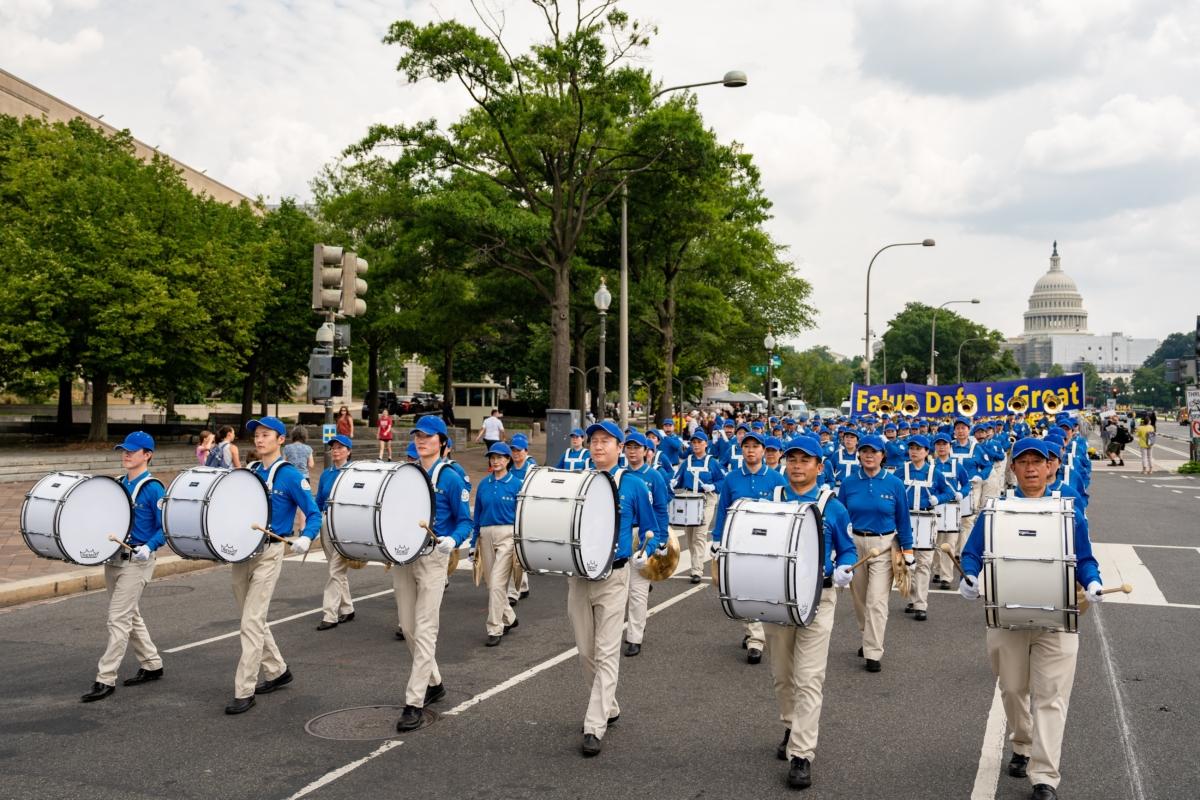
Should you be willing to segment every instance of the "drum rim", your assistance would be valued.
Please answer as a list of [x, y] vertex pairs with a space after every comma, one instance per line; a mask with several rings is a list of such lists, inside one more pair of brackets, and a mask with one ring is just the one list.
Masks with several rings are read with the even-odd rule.
[[[272, 510], [271, 498], [265, 482], [254, 471], [244, 467], [235, 468], [211, 467], [200, 465], [179, 472], [168, 487], [163, 499], [163, 506], [161, 518], [165, 541], [170, 549], [182, 558], [193, 560], [213, 560], [224, 563], [242, 563], [261, 553], [265, 546], [267, 535], [261, 531], [259, 543], [244, 557], [236, 560], [228, 558], [214, 549], [208, 535], [208, 511], [212, 495], [215, 489], [226, 476], [235, 472], [247, 472], [257, 480], [266, 497], [267, 517], [266, 528], [270, 529]], [[171, 493], [178, 481], [185, 476], [197, 472], [218, 476], [206, 487], [205, 496], [199, 500], [202, 505], [200, 518], [201, 532], [200, 540], [213, 559], [184, 552], [175, 546], [168, 522], [167, 506], [179, 498], [171, 498]], [[194, 538], [180, 536], [179, 538]]]
[[[1064, 625], [1056, 628], [1045, 626], [1011, 626], [1001, 624], [999, 618], [1000, 608], [996, 594], [998, 583], [996, 564], [997, 558], [994, 553], [993, 518], [997, 512], [996, 503], [1002, 499], [1024, 499], [1026, 498], [988, 498], [980, 513], [984, 518], [984, 532], [985, 552], [983, 558], [983, 567], [987, 571], [988, 581], [984, 588], [984, 600], [985, 622], [989, 628], [1005, 630], [1047, 630], [1065, 633], [1078, 633], [1078, 605], [1074, 589], [1077, 581], [1074, 542], [1074, 511], [1072, 498], [1062, 498], [1065, 513], [1061, 513], [1062, 526], [1061, 530], [1064, 558], [1063, 604], [1058, 613], [1062, 614]], [[1045, 498], [1027, 498], [1038, 500]]]
[[[332, 486], [323, 516], [327, 521], [331, 545], [338, 554], [347, 559], [375, 561], [370, 558], [363, 559], [359, 554], [350, 555], [342, 550], [336, 532], [333, 510], [337, 504], [331, 502], [336, 492], [337, 487], [347, 474], [354, 471], [384, 473], [377, 490], [373, 510], [373, 532], [377, 549], [383, 556], [379, 561], [400, 566], [412, 563], [425, 552], [428, 544], [428, 532], [426, 536], [426, 543], [415, 550], [412, 556], [404, 560], [398, 560], [388, 551], [381, 537], [381, 509], [382, 499], [389, 484], [400, 471], [407, 467], [414, 467], [424, 479], [424, 483], [429, 496], [430, 516], [429, 525], [433, 526], [436, 513], [436, 504], [432, 482], [422, 466], [414, 463], [391, 464], [388, 469], [355, 469], [355, 463], [351, 462], [341, 469]], [[386, 464], [390, 463], [376, 460], [367, 460], [357, 464]]]
[[[621, 521], [621, 508], [619, 490], [616, 482], [607, 471], [592, 470], [590, 475], [582, 481], [577, 490], [574, 510], [576, 522], [573, 528], [571, 539], [572, 558], [579, 570], [579, 574], [587, 580], [597, 581], [606, 579], [612, 573], [612, 567], [619, 544]], [[612, 491], [615, 511], [611, 548], [608, 550], [606, 562], [601, 571], [594, 577], [586, 572], [585, 565], [581, 563], [582, 557], [582, 543], [578, 536], [582, 527], [581, 518], [587, 491], [597, 476], [604, 476], [607, 487]]]
[[[113, 553], [101, 561], [90, 564], [86, 564], [71, 557], [64, 546], [59, 532], [61, 515], [67, 499], [78, 487], [92, 479], [104, 479], [115, 483], [129, 502], [129, 494], [116, 478], [105, 475], [95, 475], [59, 471], [47, 474], [34, 485], [26, 494], [25, 499], [22, 503], [19, 526], [23, 541], [30, 550], [40, 557], [56, 560], [51, 556], [44, 555], [31, 545], [26, 528], [26, 510], [30, 499], [49, 499], [35, 497], [34, 493], [40, 484], [57, 475], [65, 475], [79, 479], [55, 501], [51, 537], [59, 551], [63, 556], [63, 561], [81, 566], [98, 566], [110, 560], [120, 549], [120, 544], [113, 542]], [[128, 525], [121, 537], [121, 542], [127, 542], [132, 531], [133, 517], [132, 508], [130, 504]]]

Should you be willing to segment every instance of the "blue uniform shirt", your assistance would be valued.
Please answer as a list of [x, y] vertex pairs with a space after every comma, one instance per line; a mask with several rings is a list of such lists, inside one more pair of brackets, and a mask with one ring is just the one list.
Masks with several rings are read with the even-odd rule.
[[[650, 494], [651, 504], [656, 522], [654, 529], [654, 540], [646, 545], [647, 552], [653, 552], [660, 544], [666, 542], [666, 538], [669, 534], [669, 512], [671, 493], [660, 471], [654, 469], [644, 462], [640, 470], [629, 469], [628, 474], [638, 477], [646, 484]], [[638, 546], [639, 549], [648, 536], [640, 529]], [[657, 535], [661, 532], [662, 536]]]
[[591, 468], [591, 461], [589, 449], [581, 448], [578, 450], [570, 449], [566, 450], [560, 458], [556, 468], [565, 470], [578, 471], [586, 470]]
[[160, 501], [165, 496], [165, 491], [161, 483], [151, 477], [149, 471], [145, 471], [131, 481], [124, 475], [118, 480], [131, 498], [136, 487], [142, 485], [132, 509], [132, 527], [128, 544], [135, 547], [146, 544], [152, 552], [165, 545], [165, 536], [162, 529]]
[[682, 455], [685, 445], [678, 435], [674, 434], [670, 434], [665, 437], [659, 445], [658, 449], [669, 462], [670, 464], [674, 465], [678, 463]]
[[694, 492], [703, 492], [702, 484], [711, 484], [718, 490], [725, 476], [718, 459], [711, 455], [707, 454], [702, 458], [697, 458], [692, 453], [681, 461], [672, 479], [672, 487]]
[[523, 466], [519, 468], [515, 467], [515, 465], [510, 467], [509, 472], [515, 476], [519, 482], [523, 483], [528, 472], [531, 468], [537, 466], [536, 462], [532, 457], [528, 457]]
[[[1076, 578], [1079, 584], [1085, 588], [1092, 582], [1101, 582], [1099, 566], [1092, 552], [1087, 519], [1082, 508], [1077, 502], [1074, 506], [1074, 546], [1076, 561]], [[977, 518], [962, 554], [961, 560], [963, 571], [973, 577], [977, 577], [982, 568], [984, 547], [984, 521], [985, 515], [981, 513]], [[1025, 497], [1019, 487], [1013, 490], [1013, 497]]]
[[759, 465], [757, 472], [750, 472], [744, 464], [728, 474], [721, 485], [716, 507], [711, 534], [714, 542], [721, 542], [726, 513], [735, 501], [742, 498], [761, 499], [771, 499], [774, 495], [774, 488], [788, 485], [786, 479], [777, 471], [770, 468], [764, 462]]
[[850, 453], [841, 447], [837, 447], [829, 461], [834, 478], [836, 484], [840, 485], [845, 478], [856, 470], [859, 464], [857, 455], [857, 451]]
[[620, 472], [618, 483], [619, 517], [618, 542], [615, 559], [628, 558], [632, 557], [632, 527], [638, 527], [643, 538], [647, 531], [655, 531], [657, 523], [647, 483], [642, 478], [628, 475], [617, 466], [608, 471], [616, 481]]
[[[932, 463], [927, 459], [924, 466], [918, 470], [910, 461], [900, 466], [895, 474], [906, 485], [906, 505], [911, 510], [931, 510], [934, 506], [934, 499], [938, 504], [953, 501], [957, 493], [947, 482], [943, 472], [933, 467]], [[921, 485], [929, 481], [929, 486]]]
[[517, 496], [521, 488], [521, 482], [510, 472], [506, 472], [505, 476], [499, 479], [493, 474], [487, 476], [481, 483], [476, 493], [475, 501], [473, 531], [470, 544], [475, 547], [482, 526], [511, 525], [515, 523]]
[[724, 455], [721, 465], [726, 472], [732, 472], [742, 468], [744, 460], [740, 443], [733, 439], [730, 443]]
[[459, 546], [472, 535], [472, 526], [469, 503], [470, 491], [457, 472], [445, 461], [439, 460], [428, 473], [431, 478], [439, 463], [447, 464], [438, 473], [437, 480], [434, 486], [434, 519], [431, 527], [438, 538], [450, 536]]
[[319, 511], [323, 513], [326, 507], [333, 486], [340, 471], [350, 464], [349, 459], [342, 467], [332, 466], [322, 472], [319, 478], [316, 501]]
[[960, 462], [948, 457], [944, 462], [934, 457], [929, 460], [936, 470], [942, 474], [944, 480], [954, 491], [956, 500], [960, 499], [964, 493], [969, 491], [970, 476]]
[[906, 490], [900, 478], [881, 469], [874, 477], [868, 476], [864, 470], [858, 469], [842, 480], [839, 498], [849, 513], [854, 530], [885, 534], [895, 531], [902, 550], [911, 550], [913, 543], [909, 511], [905, 504]]
[[[320, 533], [321, 515], [313, 496], [310, 483], [295, 466], [285, 462], [276, 469], [270, 492], [271, 505], [270, 528], [276, 535], [291, 536], [296, 510], [300, 511], [305, 517], [305, 523], [301, 535], [313, 540]], [[270, 476], [270, 467], [258, 461], [252, 470], [266, 484]], [[283, 461], [282, 456], [277, 461]]]
[[[857, 551], [850, 534], [850, 521], [848, 513], [836, 496], [832, 496], [827, 502], [823, 514], [824, 542], [824, 574], [827, 578], [832, 574], [834, 567], [833, 553], [837, 553], [836, 566], [853, 565], [857, 559]], [[788, 485], [783, 487], [782, 500], [786, 502], [818, 502], [820, 495], [820, 489], [816, 488], [806, 493], [797, 493]]]

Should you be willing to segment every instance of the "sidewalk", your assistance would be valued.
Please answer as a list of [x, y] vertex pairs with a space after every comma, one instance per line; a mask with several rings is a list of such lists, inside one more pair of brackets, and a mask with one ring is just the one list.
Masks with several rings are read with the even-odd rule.
[[[21, 507], [26, 494], [41, 477], [53, 471], [71, 471], [117, 476], [120, 472], [120, 455], [111, 451], [62, 447], [58, 448], [0, 448], [0, 608], [77, 592], [104, 588], [103, 567], [79, 567], [65, 562], [37, 557], [26, 545], [19, 531]], [[187, 446], [163, 446], [154, 457], [154, 474], [168, 486], [180, 469], [195, 465], [194, 449]], [[221, 566], [218, 562], [182, 559], [164, 547], [159, 552], [155, 577]], [[468, 472], [475, 488], [487, 474], [486, 455], [481, 445], [469, 445], [455, 452], [455, 458]], [[539, 436], [531, 442], [530, 455], [541, 464], [545, 454], [545, 436]], [[372, 459], [377, 452], [377, 443], [363, 441], [359, 446], [361, 460]], [[239, 443], [245, 464], [252, 448], [248, 443]], [[321, 453], [317, 450], [314, 477], [321, 472]]]

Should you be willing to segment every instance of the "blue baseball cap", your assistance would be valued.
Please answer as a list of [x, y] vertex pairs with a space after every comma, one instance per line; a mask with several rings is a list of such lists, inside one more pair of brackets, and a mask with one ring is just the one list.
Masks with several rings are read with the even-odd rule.
[[143, 431], [134, 431], [127, 435], [122, 442], [114, 446], [114, 450], [120, 449], [129, 452], [136, 452], [140, 450], [147, 450], [153, 452], [155, 449], [155, 443], [153, 437], [149, 434]]
[[515, 434], [511, 440], [511, 448], [514, 449], [528, 450], [529, 445], [527, 437], [523, 434]]
[[349, 449], [353, 449], [353, 443], [349, 436], [342, 434], [338, 434], [331, 437], [326, 446], [331, 446], [336, 443], [341, 445]]
[[783, 424], [796, 424], [796, 423], [795, 419], [794, 419], [789, 416], [782, 419]]
[[697, 427], [691, 436], [689, 440], [702, 440], [707, 443], [711, 440], [702, 428]]
[[802, 435], [793, 438], [787, 445], [784, 450], [784, 456], [793, 452], [799, 452], [822, 459], [824, 455], [820, 442], [816, 438], [806, 435]]
[[765, 447], [766, 442], [766, 438], [759, 430], [752, 430], [747, 432], [743, 438], [743, 444], [748, 440], [754, 440]]
[[986, 431], [990, 429], [990, 425], [986, 423], [978, 423], [971, 428], [971, 435], [981, 431]]
[[736, 422], [733, 418], [724, 420], [722, 427], [727, 428], [736, 428]]
[[651, 428], [646, 431], [647, 439], [651, 436], [655, 437], [660, 442], [665, 438], [665, 434], [661, 431], [655, 428]]
[[448, 430], [444, 421], [441, 417], [430, 415], [419, 418], [415, 426], [410, 434], [420, 432], [430, 436], [437, 435], [443, 436], [448, 438]]
[[910, 437], [907, 443], [908, 447], [919, 446], [924, 448], [927, 450], [931, 449], [931, 444], [929, 438], [926, 436], [921, 434], [917, 434]]
[[748, 434], [751, 430], [751, 427], [747, 423], [743, 422], [737, 425], [737, 430], [742, 431], [746, 431]]
[[1062, 443], [1052, 439], [1043, 439], [1042, 444], [1047, 453], [1047, 457], [1053, 456], [1055, 458], [1061, 461], [1062, 459]]
[[662, 427], [674, 426], [674, 420], [671, 418], [664, 418], [662, 421]]
[[486, 455], [493, 455], [493, 454], [505, 456], [511, 459], [512, 457], [512, 451], [508, 444], [501, 442], [494, 442], [489, 448]]
[[1014, 460], [1021, 455], [1028, 452], [1033, 452], [1045, 458], [1048, 458], [1048, 452], [1045, 444], [1042, 440], [1031, 437], [1027, 437], [1017, 441], [1013, 446], [1012, 455]]
[[751, 430], [756, 431], [760, 431], [764, 430], [764, 425], [761, 420], [756, 420], [751, 423]]
[[246, 428], [248, 432], [252, 432], [260, 426], [266, 427], [281, 436], [287, 436], [286, 426], [280, 419], [274, 416], [265, 416], [259, 419], [251, 420], [247, 423]]
[[610, 420], [604, 420], [604, 421], [592, 424], [586, 430], [586, 434], [589, 438], [597, 432], [603, 432], [615, 439], [619, 443], [623, 443], [624, 437], [616, 423]]
[[628, 445], [631, 443], [639, 445], [644, 448], [649, 448], [649, 443], [644, 434], [638, 431], [634, 430], [629, 433], [626, 436], [624, 444]]
[[963, 424], [969, 427], [971, 426], [971, 422], [968, 418], [961, 416], [956, 416], [953, 421], [953, 425]]
[[446, 447], [449, 448], [453, 448], [454, 446], [454, 442], [453, 438], [448, 436], [446, 442]]
[[[885, 432], [889, 430], [894, 431], [898, 431], [899, 427], [895, 424], [890, 422], [883, 426], [883, 429]], [[907, 428], [907, 425], [904, 426]]]
[[764, 447], [781, 451], [783, 450], [783, 444], [780, 438], [775, 436], [768, 436], [764, 441]]
[[576, 427], [571, 430], [570, 436], [574, 437], [577, 436], [582, 438], [585, 434], [583, 429]]
[[854, 427], [844, 426], [837, 431], [842, 435], [850, 435], [859, 438], [859, 433]]
[[944, 442], [948, 444], [952, 443], [952, 437], [947, 433], [942, 431], [935, 434], [932, 438], [932, 442], [935, 444], [939, 442]]
[[882, 453], [885, 449], [885, 444], [883, 439], [876, 435], [866, 435], [859, 440], [858, 447], [859, 452], [867, 447]]

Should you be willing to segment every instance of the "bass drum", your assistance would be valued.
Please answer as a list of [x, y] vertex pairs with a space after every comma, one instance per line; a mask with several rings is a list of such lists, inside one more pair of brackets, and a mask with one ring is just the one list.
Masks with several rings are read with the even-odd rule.
[[816, 503], [788, 503], [742, 498], [732, 505], [726, 516], [717, 563], [719, 595], [725, 614], [733, 619], [761, 621], [784, 625], [807, 626], [812, 622], [821, 598], [824, 567], [823, 521]]
[[619, 505], [616, 485], [607, 473], [592, 471], [577, 472], [537, 466], [529, 471], [518, 496], [515, 515], [515, 552], [525, 572], [558, 574], [583, 577], [590, 580], [602, 580], [610, 574], [618, 542], [619, 528]]
[[250, 470], [206, 467], [194, 467], [178, 474], [163, 497], [162, 520], [164, 534], [169, 548], [183, 558], [234, 563], [244, 562], [261, 551], [266, 541], [266, 535], [254, 527], [270, 528], [270, 503], [265, 483]]
[[360, 561], [372, 561], [402, 565], [412, 562], [426, 551], [431, 538], [421, 523], [432, 526], [434, 519], [434, 497], [432, 485], [423, 468], [415, 464], [365, 461], [351, 463], [339, 472], [326, 503], [325, 517], [331, 546], [345, 558]]
[[[64, 472], [58, 472], [45, 476], [27, 493], [21, 509], [20, 528], [25, 544], [38, 556], [85, 566], [100, 565], [114, 556], [128, 537], [132, 527], [132, 511], [129, 496], [119, 482], [110, 477]], [[114, 536], [120, 541], [111, 541], [108, 536]]]
[[986, 623], [990, 628], [1047, 630], [1074, 633], [1078, 632], [1078, 613], [1074, 543], [1074, 508], [1072, 499], [1057, 497], [1029, 498], [989, 498], [982, 512], [984, 528], [984, 590]]

